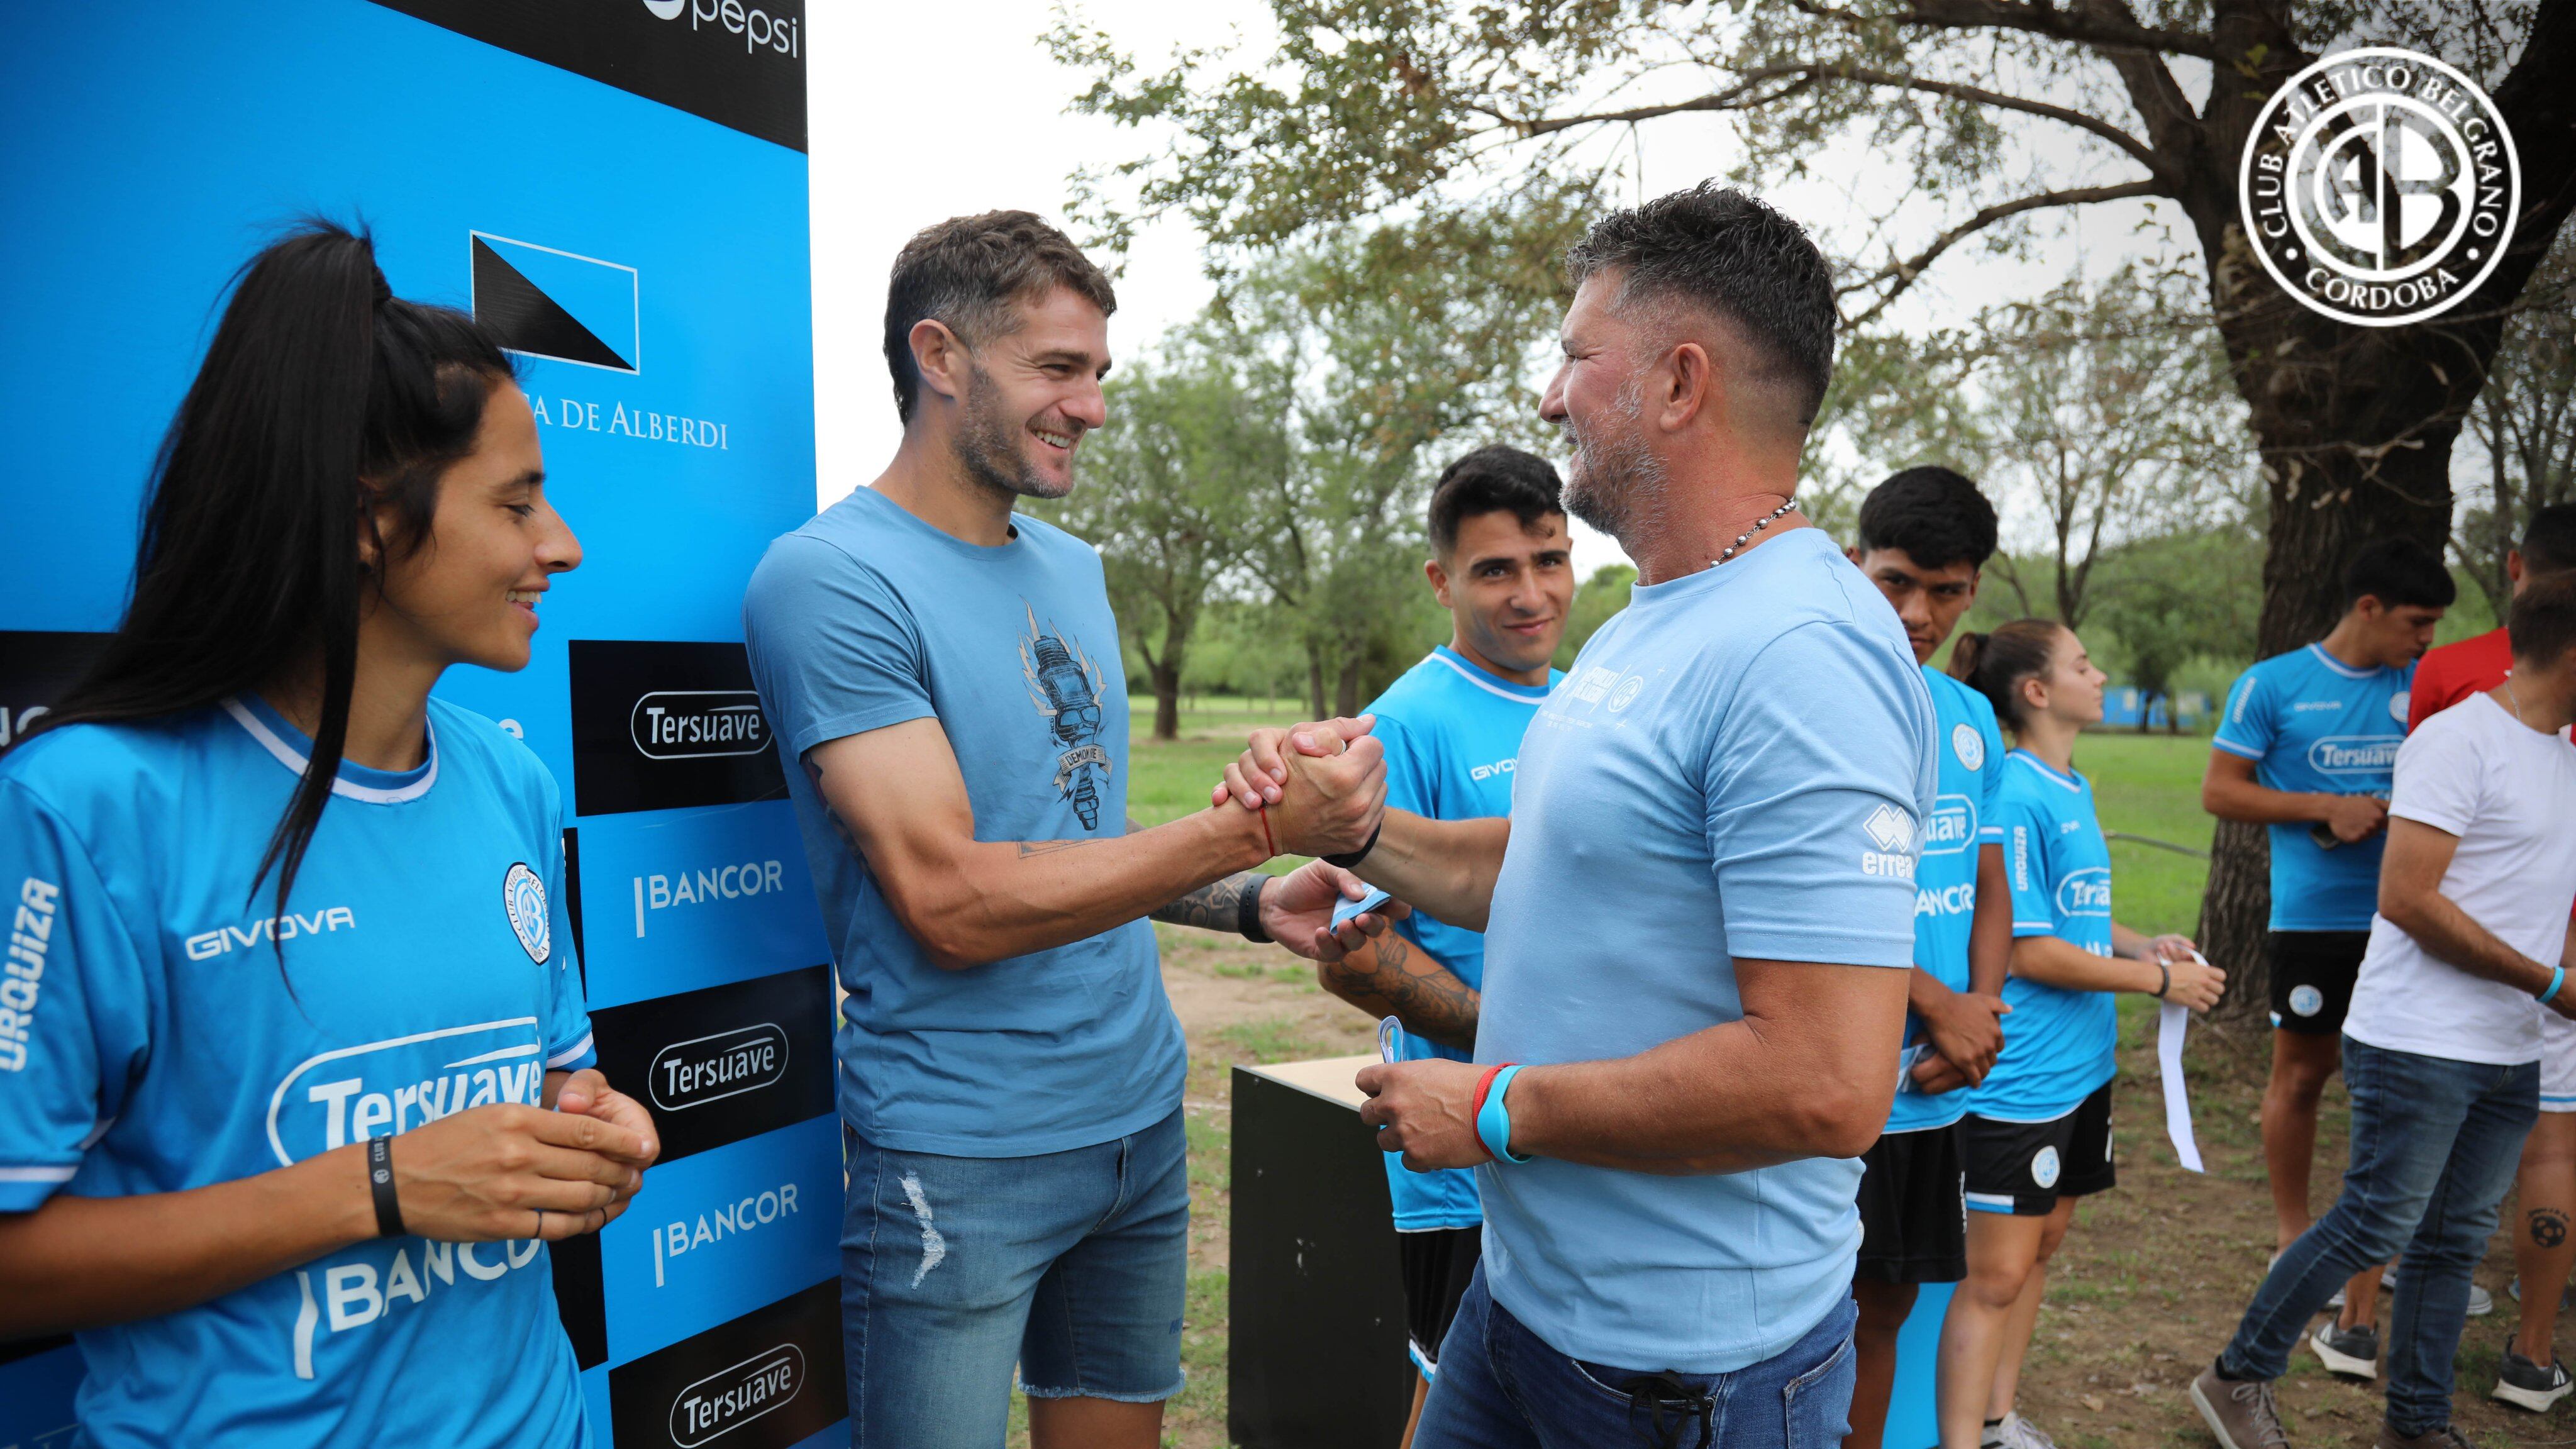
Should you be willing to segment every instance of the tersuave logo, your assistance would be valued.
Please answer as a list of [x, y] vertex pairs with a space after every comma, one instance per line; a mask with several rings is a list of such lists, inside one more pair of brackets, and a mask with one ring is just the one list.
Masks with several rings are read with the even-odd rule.
[[670, 1438], [682, 1449], [692, 1449], [779, 1408], [792, 1400], [805, 1381], [806, 1367], [803, 1352], [793, 1343], [785, 1343], [686, 1386], [673, 1403], [670, 1416]]
[[1925, 821], [1920, 853], [1927, 856], [1955, 854], [1972, 847], [1978, 832], [1976, 806], [1970, 797], [1958, 794], [1942, 794], [1937, 797], [1932, 815]]
[[2308, 751], [2308, 760], [2312, 768], [2324, 773], [2385, 775], [2392, 771], [2402, 739], [2388, 736], [2335, 736], [2314, 741]]
[[532, 1016], [442, 1029], [330, 1051], [309, 1058], [287, 1074], [274, 1090], [267, 1116], [268, 1138], [280, 1166], [356, 1141], [394, 1134], [469, 1108], [494, 1103], [541, 1104], [544, 1074], [543, 1047], [538, 1020]]
[[2111, 911], [2111, 882], [2108, 868], [2089, 867], [2074, 871], [2057, 886], [2056, 899], [2059, 914], [2068, 917], [2108, 917]]
[[2286, 293], [2320, 315], [2364, 327], [2398, 326], [2436, 316], [2457, 306], [2491, 274], [2504, 255], [2519, 202], [2519, 167], [2513, 143], [2493, 103], [2464, 75], [2439, 61], [2399, 48], [2362, 48], [2327, 57], [2299, 72], [2265, 104], [2250, 132], [2240, 171], [2240, 207], [2247, 238], [2265, 269]]
[[777, 1024], [764, 1023], [671, 1044], [654, 1057], [649, 1078], [650, 1095], [657, 1109], [677, 1112], [775, 1084], [785, 1076], [790, 1054], [788, 1035]]
[[638, 751], [654, 759], [685, 759], [758, 754], [768, 747], [768, 734], [755, 691], [663, 691], [646, 694], [637, 700], [630, 717], [630, 734]]
[[193, 961], [209, 960], [236, 950], [308, 936], [355, 929], [353, 910], [344, 906], [326, 908], [308, 915], [294, 913], [251, 921], [245, 925], [222, 927], [188, 936], [183, 942], [187, 957]]

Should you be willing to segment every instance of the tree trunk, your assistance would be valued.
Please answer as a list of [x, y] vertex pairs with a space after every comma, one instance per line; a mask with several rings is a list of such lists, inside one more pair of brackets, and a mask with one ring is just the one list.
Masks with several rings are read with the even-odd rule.
[[1336, 684], [1337, 716], [1354, 717], [1359, 713], [1362, 658], [1355, 652], [1346, 658], [1339, 672]]
[[1308, 719], [1318, 721], [1327, 718], [1323, 666], [1320, 653], [1316, 645], [1309, 643], [1308, 648], [1307, 686], [1309, 711]]
[[1181, 670], [1173, 652], [1168, 645], [1159, 659], [1150, 662], [1149, 671], [1156, 702], [1153, 736], [1157, 741], [1169, 742], [1177, 740], [1180, 711]]

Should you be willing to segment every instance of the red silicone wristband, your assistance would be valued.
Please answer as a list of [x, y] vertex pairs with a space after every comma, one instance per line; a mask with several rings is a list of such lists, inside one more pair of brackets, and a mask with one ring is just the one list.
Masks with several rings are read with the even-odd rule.
[[1516, 1063], [1504, 1062], [1488, 1066], [1479, 1078], [1474, 1091], [1471, 1110], [1471, 1121], [1481, 1116], [1491, 1084], [1499, 1073]]

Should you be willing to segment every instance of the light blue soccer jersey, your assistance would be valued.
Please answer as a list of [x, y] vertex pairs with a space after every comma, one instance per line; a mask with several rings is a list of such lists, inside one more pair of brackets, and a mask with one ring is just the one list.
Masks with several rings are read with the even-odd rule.
[[[2404, 739], [2414, 667], [2354, 669], [2315, 643], [2255, 664], [2239, 678], [2230, 695], [2212, 747], [2256, 762], [2255, 779], [2267, 788], [2297, 793], [2390, 795], [2396, 751]], [[2328, 850], [2315, 843], [2307, 823], [2270, 825], [2272, 931], [2369, 930], [2374, 916], [2384, 833]]]
[[[67, 725], [0, 757], [0, 883], [16, 916], [10, 971], [27, 986], [0, 1016], [0, 1211], [29, 1212], [58, 1192], [94, 1198], [165, 1193], [243, 1178], [487, 1103], [540, 1103], [545, 1074], [595, 1060], [565, 907], [558, 789], [534, 756], [489, 721], [433, 698], [426, 763], [400, 775], [343, 764], [284, 913], [276, 911], [273, 875], [254, 898], [252, 875], [302, 769], [310, 742], [253, 698], [153, 725]], [[184, 1311], [78, 1334], [87, 1372], [76, 1407], [86, 1441], [103, 1445], [588, 1445], [573, 1350], [559, 1323], [546, 1248], [539, 1243], [434, 1244], [418, 1237], [361, 1242]]]
[[[1914, 964], [1957, 992], [1969, 988], [1969, 949], [1975, 905], [1978, 858], [1984, 843], [2000, 844], [1999, 802], [2005, 752], [1992, 707], [1983, 694], [1947, 675], [1925, 667], [1924, 674], [1934, 708], [1939, 793], [1922, 832], [1921, 854], [1915, 877]], [[1935, 1095], [1901, 1090], [1894, 1100], [1886, 1130], [1892, 1133], [1948, 1126], [1966, 1113], [1972, 1093], [1964, 1088]], [[1921, 1022], [1909, 1013], [1906, 1040], [1910, 1044], [1922, 1038]]]
[[836, 1040], [838, 1100], [845, 1122], [885, 1149], [974, 1157], [1028, 1156], [1094, 1145], [1145, 1129], [1180, 1109], [1186, 1058], [1181, 1030], [1163, 988], [1152, 924], [1142, 918], [1077, 942], [952, 972], [933, 963], [901, 923], [863, 858], [830, 815], [802, 761], [816, 745], [915, 719], [935, 719], [955, 752], [980, 840], [1045, 841], [1113, 838], [1125, 832], [1129, 713], [1120, 642], [1096, 549], [1050, 524], [1014, 514], [1015, 537], [997, 548], [969, 544], [925, 523], [871, 488], [861, 488], [772, 545], [749, 583], [743, 620], [753, 678], [777, 734], [794, 808], [847, 998]]
[[[1517, 759], [1509, 844], [1492, 896], [1477, 1063], [1546, 1063], [1623, 1057], [1744, 1016], [1734, 963], [1743, 958], [1905, 969], [1913, 963], [1916, 836], [1936, 797], [1932, 701], [1894, 612], [1820, 529], [1778, 535], [1730, 563], [1634, 590], [1628, 608], [1604, 624], [1533, 720]], [[1671, 1175], [1540, 1160], [1476, 1168], [1487, 1220], [1482, 1264], [1493, 1297], [1559, 1353], [1628, 1369], [1723, 1373], [1776, 1356], [1848, 1297], [1861, 1231], [1854, 1201], [1863, 1168], [1857, 1160], [1812, 1158], [1728, 1174]]]
[[[2096, 816], [2091, 787], [2082, 775], [2062, 772], [2018, 748], [2006, 757], [1998, 810], [2007, 874], [2012, 893], [2014, 937], [2055, 936], [2100, 957], [2113, 955], [2110, 856]], [[2004, 1046], [1986, 1080], [1975, 1089], [1969, 1109], [1983, 1117], [2012, 1122], [2049, 1121], [2073, 1109], [2115, 1074], [2116, 1012], [2113, 992], [2065, 990], [2014, 975], [2006, 981], [2005, 1000], [2014, 1010], [2003, 1018]]]
[[[1508, 815], [1518, 748], [1532, 716], [1562, 675], [1551, 671], [1549, 686], [1525, 685], [1494, 676], [1443, 644], [1395, 681], [1366, 711], [1377, 716], [1374, 732], [1387, 750], [1388, 806], [1442, 821]], [[1402, 1231], [1476, 1227], [1482, 1220], [1472, 1169], [1417, 1172], [1405, 1167], [1399, 1154], [1385, 1155], [1396, 1229]], [[1483, 935], [1416, 912], [1394, 928], [1470, 985], [1481, 990], [1485, 949]], [[1407, 1032], [1402, 1037], [1403, 1058], [1468, 1060], [1470, 1054]]]

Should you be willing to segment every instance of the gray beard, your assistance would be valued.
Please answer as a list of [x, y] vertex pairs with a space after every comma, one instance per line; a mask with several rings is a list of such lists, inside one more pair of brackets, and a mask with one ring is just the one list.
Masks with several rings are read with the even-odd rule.
[[999, 411], [999, 391], [980, 367], [969, 363], [969, 390], [961, 427], [951, 446], [960, 465], [976, 483], [1005, 496], [1051, 499], [1063, 497], [1069, 489], [1060, 490], [1030, 467], [1021, 444], [1022, 428]]
[[1615, 539], [1634, 554], [1633, 540], [1652, 530], [1665, 513], [1669, 479], [1668, 465], [1648, 447], [1641, 427], [1642, 395], [1634, 390], [1622, 390], [1607, 436], [1589, 435], [1569, 420], [1564, 427], [1576, 458], [1561, 496], [1569, 514]]

